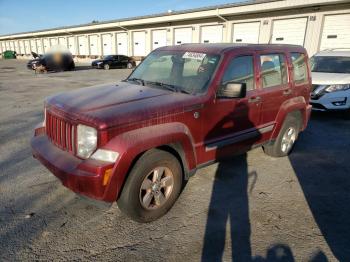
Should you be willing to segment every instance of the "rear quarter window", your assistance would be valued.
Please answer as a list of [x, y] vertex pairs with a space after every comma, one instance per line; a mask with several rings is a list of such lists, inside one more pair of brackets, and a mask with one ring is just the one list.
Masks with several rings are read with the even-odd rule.
[[294, 52], [296, 53], [291, 53], [291, 57], [293, 66], [293, 72], [294, 80], [295, 84], [299, 85], [300, 84], [308, 83], [307, 65], [306, 64], [305, 59], [305, 55], [302, 53], [298, 53]]

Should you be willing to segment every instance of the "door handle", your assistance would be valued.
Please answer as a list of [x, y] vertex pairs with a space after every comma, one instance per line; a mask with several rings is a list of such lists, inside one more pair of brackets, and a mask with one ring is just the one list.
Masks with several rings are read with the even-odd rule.
[[256, 98], [254, 95], [252, 98], [251, 96], [248, 100], [249, 103], [255, 103], [260, 102], [261, 98], [260, 96], [256, 96]]
[[290, 89], [286, 89], [283, 91], [283, 95], [290, 95], [292, 92], [292, 90]]

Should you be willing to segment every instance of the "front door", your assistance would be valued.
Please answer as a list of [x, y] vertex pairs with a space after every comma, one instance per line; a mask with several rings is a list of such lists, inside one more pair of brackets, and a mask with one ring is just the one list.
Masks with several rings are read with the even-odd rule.
[[213, 159], [218, 159], [247, 148], [259, 142], [260, 138], [259, 130], [261, 101], [260, 102], [259, 91], [256, 86], [256, 66], [254, 54], [248, 54], [237, 56], [232, 56], [227, 64], [224, 74], [221, 80], [221, 86], [226, 82], [246, 83], [247, 91], [246, 97], [242, 98], [217, 98], [204, 109], [204, 113], [205, 117], [203, 121], [204, 141], [204, 146], [202, 161], [204, 163]]

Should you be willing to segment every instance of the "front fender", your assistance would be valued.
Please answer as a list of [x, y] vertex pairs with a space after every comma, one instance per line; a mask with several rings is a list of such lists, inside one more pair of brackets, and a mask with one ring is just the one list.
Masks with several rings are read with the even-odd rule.
[[124, 183], [125, 178], [137, 156], [150, 149], [171, 144], [180, 144], [184, 152], [186, 169], [191, 170], [196, 167], [196, 157], [193, 138], [188, 128], [183, 123], [168, 123], [137, 129], [123, 133], [110, 140], [104, 147], [102, 148], [115, 151], [119, 153], [119, 157], [113, 169], [113, 174], [106, 188], [104, 199], [106, 201], [113, 201], [118, 197]]

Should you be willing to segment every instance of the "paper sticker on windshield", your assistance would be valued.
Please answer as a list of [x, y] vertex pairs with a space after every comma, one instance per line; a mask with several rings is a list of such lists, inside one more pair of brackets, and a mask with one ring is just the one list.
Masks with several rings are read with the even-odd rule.
[[194, 59], [200, 61], [201, 61], [205, 58], [206, 54], [202, 53], [192, 52], [186, 52], [183, 56], [182, 58], [186, 59], [186, 58], [190, 59]]

